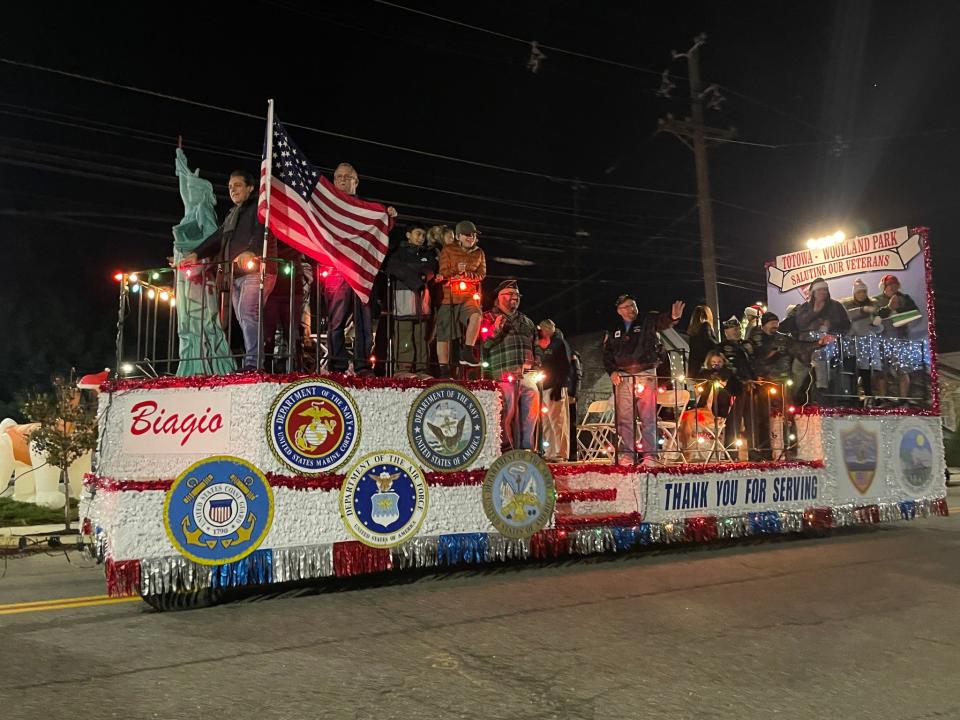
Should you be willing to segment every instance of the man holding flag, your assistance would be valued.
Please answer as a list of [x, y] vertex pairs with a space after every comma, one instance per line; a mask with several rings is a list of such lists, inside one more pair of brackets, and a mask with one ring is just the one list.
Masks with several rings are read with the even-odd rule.
[[355, 197], [359, 179], [355, 169], [345, 162], [337, 166], [332, 183], [311, 164], [290, 138], [282, 124], [272, 122], [272, 139], [261, 172], [259, 215], [276, 237], [317, 261], [319, 267], [326, 269], [324, 292], [328, 311], [329, 371], [346, 372], [349, 360], [345, 348], [344, 331], [351, 313], [355, 324], [354, 371], [359, 374], [371, 373], [372, 328], [369, 302], [374, 282], [389, 245], [389, 233], [397, 214], [396, 209]]

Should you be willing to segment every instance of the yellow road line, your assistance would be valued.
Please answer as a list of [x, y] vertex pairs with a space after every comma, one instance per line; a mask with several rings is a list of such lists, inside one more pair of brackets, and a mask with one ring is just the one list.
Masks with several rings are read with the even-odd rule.
[[5, 605], [0, 605], [0, 615], [16, 614], [30, 612], [69, 609], [115, 604], [140, 600], [139, 596], [114, 598], [105, 595], [83, 598], [70, 598], [48, 601], [17, 603]]
[[8, 604], [0, 604], [0, 611], [10, 608], [15, 608], [38, 605], [49, 605], [63, 603], [74, 603], [83, 601], [104, 599], [110, 596], [101, 594], [99, 595], [49, 599], [45, 600], [19, 602]]

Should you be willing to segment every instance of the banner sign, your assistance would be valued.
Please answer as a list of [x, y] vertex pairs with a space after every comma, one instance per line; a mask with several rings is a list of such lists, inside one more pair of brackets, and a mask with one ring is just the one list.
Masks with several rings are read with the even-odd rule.
[[[853, 284], [859, 280], [866, 285], [869, 296], [880, 300], [883, 306], [881, 280], [888, 275], [894, 275], [900, 286], [900, 292], [909, 295], [919, 308], [899, 324], [907, 326], [900, 339], [923, 342], [929, 337], [928, 320], [926, 313], [927, 284], [924, 253], [929, 251], [927, 235], [922, 231], [911, 231], [905, 226], [898, 228], [857, 236], [829, 246], [800, 250], [780, 255], [766, 264], [767, 284], [767, 307], [782, 320], [788, 316], [792, 307], [808, 300], [810, 284], [819, 277], [826, 281], [832, 298], [843, 303], [853, 301]], [[879, 335], [887, 325], [900, 326], [892, 320], [871, 334]]]
[[896, 229], [852, 238], [831, 246], [803, 250], [778, 256], [773, 264], [767, 267], [769, 283], [784, 292], [806, 285], [818, 278], [828, 279], [848, 275], [879, 271], [890, 272], [907, 269], [909, 262], [922, 252], [919, 235], [908, 236], [908, 227], [901, 227]]
[[825, 504], [822, 471], [810, 469], [778, 471], [736, 471], [687, 477], [677, 476], [651, 477], [649, 512], [652, 518], [666, 518], [679, 515], [735, 515], [749, 512], [782, 508], [801, 508]]
[[125, 454], [179, 454], [196, 453], [211, 454], [226, 453], [229, 443], [231, 411], [231, 395], [228, 390], [196, 393], [168, 392], [132, 393], [118, 397], [112, 410], [120, 415], [123, 425], [122, 447]]

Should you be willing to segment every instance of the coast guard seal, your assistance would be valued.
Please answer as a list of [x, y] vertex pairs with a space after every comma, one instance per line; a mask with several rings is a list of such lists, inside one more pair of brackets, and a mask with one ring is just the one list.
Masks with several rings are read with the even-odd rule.
[[254, 551], [266, 536], [272, 523], [274, 508], [272, 491], [263, 473], [247, 461], [233, 456], [215, 456], [193, 464], [178, 476], [166, 494], [163, 515], [167, 536], [178, 551], [195, 562], [206, 565], [221, 565], [242, 559]]
[[482, 491], [482, 500], [485, 514], [496, 529], [503, 535], [510, 538], [528, 538], [547, 524], [554, 510], [556, 495], [554, 479], [547, 465], [539, 455], [525, 450], [513, 450], [502, 455], [491, 466], [485, 476]]
[[319, 474], [330, 470], [347, 461], [355, 450], [360, 435], [360, 414], [354, 400], [342, 386], [329, 380], [306, 380], [286, 386], [278, 395], [268, 417], [267, 434], [271, 449], [281, 462], [303, 474]]
[[470, 464], [482, 449], [486, 436], [486, 420], [479, 402], [473, 394], [461, 386], [450, 383], [442, 383], [427, 388], [415, 399], [409, 412], [407, 426], [409, 442], [418, 460], [433, 470], [448, 471], [462, 468]]
[[344, 480], [340, 495], [340, 510], [343, 521], [349, 532], [361, 542], [371, 547], [386, 548], [401, 544], [416, 535], [427, 512], [429, 499], [428, 489], [423, 473], [411, 459], [392, 451], [370, 453], [360, 459]]

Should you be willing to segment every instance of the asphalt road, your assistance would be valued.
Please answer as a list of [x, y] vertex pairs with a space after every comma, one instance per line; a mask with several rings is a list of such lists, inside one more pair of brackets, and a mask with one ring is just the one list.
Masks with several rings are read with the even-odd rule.
[[[960, 718], [960, 605], [960, 513], [954, 516], [873, 528], [827, 537], [720, 548], [638, 554], [559, 564], [429, 576], [410, 583], [238, 603], [188, 612], [156, 613], [139, 601], [95, 605], [10, 607], [11, 603], [103, 595], [102, 569], [86, 566], [76, 553], [8, 560], [0, 586], [0, 639], [0, 718], [376, 718], [773, 718], [895, 718], [907, 720]], [[949, 505], [960, 506], [955, 491]]]

